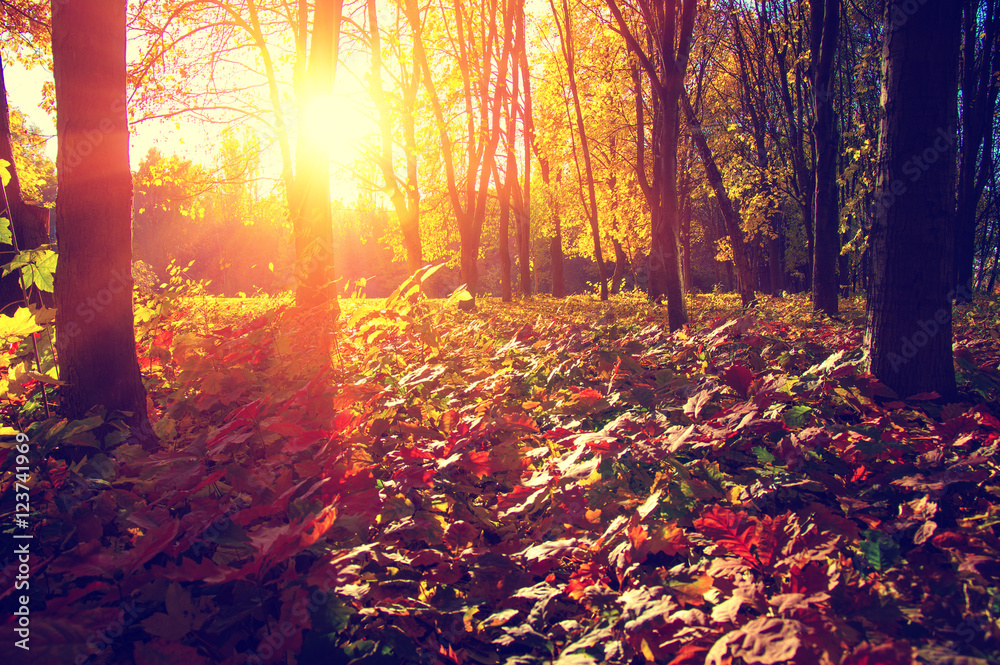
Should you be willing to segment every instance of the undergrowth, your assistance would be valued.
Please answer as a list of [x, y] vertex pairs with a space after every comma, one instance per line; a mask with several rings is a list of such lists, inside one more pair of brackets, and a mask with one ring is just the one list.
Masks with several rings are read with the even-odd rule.
[[[41, 388], [55, 376], [50, 350], [36, 370], [27, 339], [49, 348], [47, 314], [20, 313], [6, 325], [5, 422], [28, 435], [28, 476], [19, 476], [17, 442], [3, 443], [3, 547], [13, 544], [13, 499], [18, 481], [30, 488], [32, 646], [16, 662], [75, 663], [643, 663], [997, 663], [1000, 612], [998, 414], [997, 302], [977, 300], [956, 312], [956, 352], [962, 402], [945, 405], [929, 396], [903, 400], [862, 370], [861, 303], [847, 301], [842, 321], [815, 315], [805, 297], [765, 298], [749, 313], [730, 295], [691, 296], [689, 328], [671, 334], [663, 309], [630, 292], [603, 303], [584, 297], [501, 302], [481, 297], [476, 312], [459, 311], [458, 299], [428, 300], [411, 283], [384, 301], [344, 301], [340, 328], [326, 332], [319, 315], [297, 310], [289, 298], [213, 300], [178, 276], [170, 290], [151, 294], [136, 308], [137, 346], [161, 453], [143, 453], [140, 434], [119, 429], [101, 440], [94, 433], [116, 415], [97, 412], [81, 422], [45, 416]], [[15, 606], [16, 558], [3, 553], [3, 616]]]

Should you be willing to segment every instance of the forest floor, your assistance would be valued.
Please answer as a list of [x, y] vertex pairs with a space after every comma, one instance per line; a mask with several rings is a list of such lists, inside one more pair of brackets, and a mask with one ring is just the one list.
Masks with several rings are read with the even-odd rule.
[[[16, 627], [14, 533], [31, 530], [30, 652], [0, 644], [19, 663], [298, 663], [709, 663], [1000, 663], [1000, 370], [1000, 301], [983, 299], [960, 306], [954, 319], [960, 402], [944, 405], [931, 394], [900, 398], [862, 370], [863, 301], [844, 300], [842, 321], [816, 316], [805, 297], [764, 298], [756, 310], [744, 314], [734, 296], [707, 294], [689, 298], [691, 325], [676, 334], [666, 330], [664, 310], [631, 293], [603, 303], [584, 297], [502, 302], [480, 298], [478, 312], [460, 313], [454, 303], [399, 295], [383, 301], [343, 301], [340, 330], [325, 336], [319, 321], [279, 300], [154, 296], [137, 310], [138, 347], [160, 452], [147, 455], [106, 413], [78, 422], [41, 418], [40, 386], [29, 377], [9, 392], [4, 419], [29, 434], [29, 526], [14, 526], [12, 501], [19, 464], [12, 444], [2, 444], [4, 634]], [[29, 344], [14, 344], [5, 353], [12, 369], [24, 360]]]

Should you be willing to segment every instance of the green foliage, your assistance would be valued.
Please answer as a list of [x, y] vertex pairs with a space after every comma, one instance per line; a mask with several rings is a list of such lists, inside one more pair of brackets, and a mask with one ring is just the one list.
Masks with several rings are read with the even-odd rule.
[[58, 255], [47, 245], [43, 245], [38, 248], [20, 251], [10, 262], [2, 266], [2, 277], [19, 270], [22, 287], [27, 293], [33, 288], [50, 293], [54, 292], [54, 280], [58, 259]]

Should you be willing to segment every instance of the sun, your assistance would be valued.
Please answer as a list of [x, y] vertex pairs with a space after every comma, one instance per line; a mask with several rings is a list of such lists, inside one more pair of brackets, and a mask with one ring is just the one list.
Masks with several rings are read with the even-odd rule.
[[342, 168], [350, 168], [363, 154], [363, 145], [366, 139], [377, 132], [377, 127], [371, 116], [358, 102], [355, 95], [334, 93], [330, 95], [320, 96], [308, 104], [303, 115], [305, 140], [321, 142], [328, 149], [331, 163]]

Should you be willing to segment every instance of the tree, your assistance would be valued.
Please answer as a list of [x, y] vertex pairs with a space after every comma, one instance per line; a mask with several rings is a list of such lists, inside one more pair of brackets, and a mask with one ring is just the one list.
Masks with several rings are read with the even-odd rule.
[[373, 0], [366, 1], [369, 20], [371, 63], [369, 86], [378, 117], [380, 132], [379, 152], [374, 158], [382, 174], [386, 192], [399, 220], [403, 242], [406, 251], [407, 269], [411, 275], [424, 265], [419, 225], [420, 201], [417, 178], [418, 170], [415, 131], [415, 109], [420, 77], [419, 63], [412, 53], [408, 69], [401, 60], [399, 81], [402, 92], [400, 107], [401, 124], [403, 129], [406, 176], [403, 182], [396, 174], [393, 157], [392, 117], [390, 106], [383, 89], [381, 74], [383, 65], [377, 3]]
[[311, 48], [302, 91], [298, 96], [300, 124], [297, 139], [295, 180], [289, 199], [296, 252], [296, 303], [304, 307], [328, 306], [335, 317], [340, 313], [334, 286], [333, 235], [330, 190], [329, 146], [306, 130], [316, 124], [308, 121], [311, 115], [320, 113], [319, 105], [331, 103], [338, 50], [343, 0], [316, 0], [314, 11]]
[[[621, 35], [648, 78], [653, 90], [653, 178], [647, 178], [645, 160], [645, 130], [642, 120], [642, 100], [640, 79], [636, 75], [637, 119], [637, 166], [643, 191], [651, 209], [651, 241], [649, 271], [649, 296], [654, 299], [667, 298], [669, 328], [674, 331], [688, 322], [677, 241], [679, 227], [677, 193], [677, 155], [680, 109], [679, 104], [690, 51], [697, 3], [693, 0], [672, 0], [664, 4], [639, 1], [638, 6], [644, 33], [637, 37], [636, 31], [625, 19], [616, 0], [606, 0]], [[649, 44], [648, 53], [640, 43], [644, 40]]]
[[608, 299], [608, 289], [606, 269], [601, 248], [598, 207], [596, 195], [595, 182], [587, 129], [581, 108], [580, 95], [576, 72], [576, 54], [573, 23], [569, 7], [568, 0], [562, 0], [563, 17], [561, 21], [554, 0], [549, 0], [555, 22], [560, 38], [560, 45], [565, 63], [568, 80], [584, 164], [584, 177], [589, 198], [582, 203], [589, 222], [594, 246], [594, 255], [598, 268], [600, 296], [601, 301]]
[[867, 308], [866, 340], [871, 372], [901, 396], [934, 391], [948, 398], [955, 393], [956, 384], [952, 353], [952, 283], [956, 185], [955, 144], [961, 4], [950, 0], [929, 0], [915, 11], [907, 11], [913, 3], [889, 0], [885, 17], [885, 39], [882, 53], [884, 77], [882, 85], [883, 117], [879, 140], [878, 207], [872, 241], [873, 268], [872, 289]]
[[80, 418], [97, 405], [131, 414], [125, 420], [145, 445], [152, 445], [146, 411], [146, 397], [137, 362], [133, 324], [131, 260], [131, 182], [126, 104], [126, 1], [82, 1], [53, 4], [52, 33], [53, 59], [57, 110], [59, 259], [55, 282], [57, 314], [56, 333], [63, 410], [69, 418]]
[[[0, 266], [10, 262], [18, 251], [37, 248], [48, 241], [48, 209], [30, 204], [24, 199], [19, 167], [25, 163], [15, 157], [15, 148], [12, 138], [16, 125], [12, 126], [11, 119], [16, 117], [9, 111], [2, 62], [0, 62], [0, 160], [6, 162], [10, 179], [3, 183], [0, 201], [0, 216], [10, 220], [11, 242], [0, 243]], [[0, 312], [16, 303], [23, 302], [23, 292], [16, 271], [0, 281]]]
[[840, 253], [837, 171], [838, 143], [834, 105], [835, 99], [831, 83], [840, 25], [840, 0], [811, 0], [811, 59], [810, 69], [815, 117], [813, 131], [814, 139], [816, 184], [813, 207], [815, 223], [812, 282], [814, 308], [832, 316], [838, 314], [838, 291], [837, 260]]
[[[460, 243], [460, 275], [469, 293], [476, 297], [479, 283], [478, 262], [491, 179], [494, 175], [498, 144], [503, 133], [502, 112], [509, 70], [516, 70], [517, 63], [512, 63], [514, 36], [514, 0], [499, 7], [501, 20], [497, 20], [499, 2], [495, 0], [464, 4], [462, 0], [455, 0], [451, 11], [443, 15], [443, 28], [446, 33], [453, 64], [459, 70], [450, 74], [461, 83], [455, 96], [444, 96], [435, 82], [424, 39], [417, 0], [406, 0], [406, 14], [415, 42], [414, 54], [422, 70], [422, 81], [431, 104], [440, 144], [448, 198], [458, 227]], [[455, 114], [465, 123], [464, 132], [455, 135], [464, 139], [464, 155], [461, 142], [453, 139], [453, 128], [445, 111], [446, 102], [455, 107]], [[474, 299], [462, 302], [461, 306], [468, 308], [476, 306]]]
[[[308, 131], [323, 119], [323, 107], [331, 102], [340, 31], [342, 0], [318, 0], [314, 5], [310, 24], [310, 3], [269, 3], [252, 0], [238, 3], [221, 0], [190, 0], [175, 6], [144, 2], [138, 24], [144, 28], [143, 57], [129, 74], [141, 106], [160, 111], [147, 117], [169, 118], [184, 112], [217, 122], [257, 122], [266, 125], [277, 139], [282, 161], [281, 177], [285, 189], [296, 249], [296, 301], [300, 306], [328, 305], [335, 313], [338, 309], [333, 288], [333, 236], [329, 194], [329, 146]], [[293, 105], [298, 115], [294, 156], [286, 109], [290, 105], [283, 92], [286, 80], [292, 79]], [[260, 88], [266, 88], [269, 109], [257, 109], [256, 86], [243, 83], [244, 78], [262, 77]], [[286, 57], [275, 45], [293, 42], [295, 58]], [[281, 65], [294, 61], [294, 75], [284, 76]], [[248, 57], [232, 56], [242, 50]], [[168, 62], [174, 71], [166, 71]]]
[[681, 101], [691, 130], [693, 141], [699, 152], [709, 183], [716, 195], [728, 235], [733, 256], [733, 261], [736, 267], [742, 304], [748, 308], [755, 300], [754, 282], [752, 278], [741, 227], [741, 219], [728, 193], [703, 129], [686, 94], [682, 94]]
[[975, 243], [979, 218], [980, 203], [991, 177], [995, 177], [995, 121], [1000, 82], [1000, 6], [998, 0], [969, 0], [963, 3], [963, 16], [961, 70], [961, 152], [959, 166], [959, 179], [957, 221], [955, 228], [956, 286], [968, 288], [972, 281], [975, 261]]

